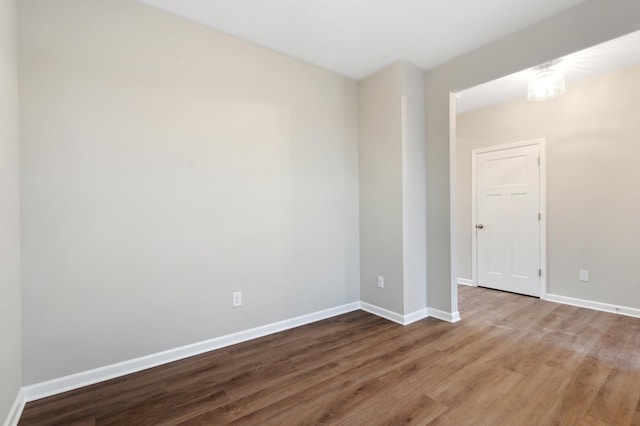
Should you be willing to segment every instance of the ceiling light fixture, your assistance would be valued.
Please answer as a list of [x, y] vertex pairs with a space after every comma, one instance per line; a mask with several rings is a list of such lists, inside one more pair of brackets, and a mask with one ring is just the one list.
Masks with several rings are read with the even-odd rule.
[[528, 83], [528, 95], [527, 99], [530, 101], [542, 101], [551, 99], [557, 97], [565, 92], [565, 82], [564, 75], [558, 71], [549, 69], [551, 64], [547, 64], [540, 68], [542, 68]]

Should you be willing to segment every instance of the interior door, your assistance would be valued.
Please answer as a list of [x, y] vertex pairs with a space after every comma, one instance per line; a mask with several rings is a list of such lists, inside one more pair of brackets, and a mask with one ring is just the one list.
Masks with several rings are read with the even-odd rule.
[[499, 149], [493, 151], [476, 153], [475, 163], [476, 167], [476, 224], [477, 285], [511, 292], [540, 297], [540, 159], [540, 148], [538, 144]]

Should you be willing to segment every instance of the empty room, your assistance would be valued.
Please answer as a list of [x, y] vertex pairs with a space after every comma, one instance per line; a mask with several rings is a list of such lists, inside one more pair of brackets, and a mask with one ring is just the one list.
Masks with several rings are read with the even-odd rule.
[[634, 269], [639, 252], [640, 162], [640, 3], [635, 0], [342, 1], [246, 0], [0, 0], [0, 420], [6, 425], [344, 424], [499, 425], [530, 424], [640, 424], [640, 283]]

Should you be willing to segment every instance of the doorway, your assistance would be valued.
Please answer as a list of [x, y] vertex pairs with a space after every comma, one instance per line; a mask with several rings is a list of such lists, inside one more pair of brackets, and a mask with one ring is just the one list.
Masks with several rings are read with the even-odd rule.
[[545, 256], [546, 252], [545, 239], [546, 220], [545, 209], [545, 181], [544, 138], [510, 144], [472, 150], [472, 278], [474, 285], [484, 287], [544, 298], [546, 294]]

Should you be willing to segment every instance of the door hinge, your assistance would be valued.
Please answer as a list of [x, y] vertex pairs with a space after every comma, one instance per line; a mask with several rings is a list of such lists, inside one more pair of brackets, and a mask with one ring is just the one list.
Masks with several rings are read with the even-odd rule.
[[541, 213], [538, 213], [538, 220], [541, 221]]
[[540, 157], [538, 157], [537, 162], [538, 160], [538, 165], [542, 164], [541, 163]]
[[540, 269], [538, 270], [539, 276], [540, 278], [542, 275], [542, 270]]

